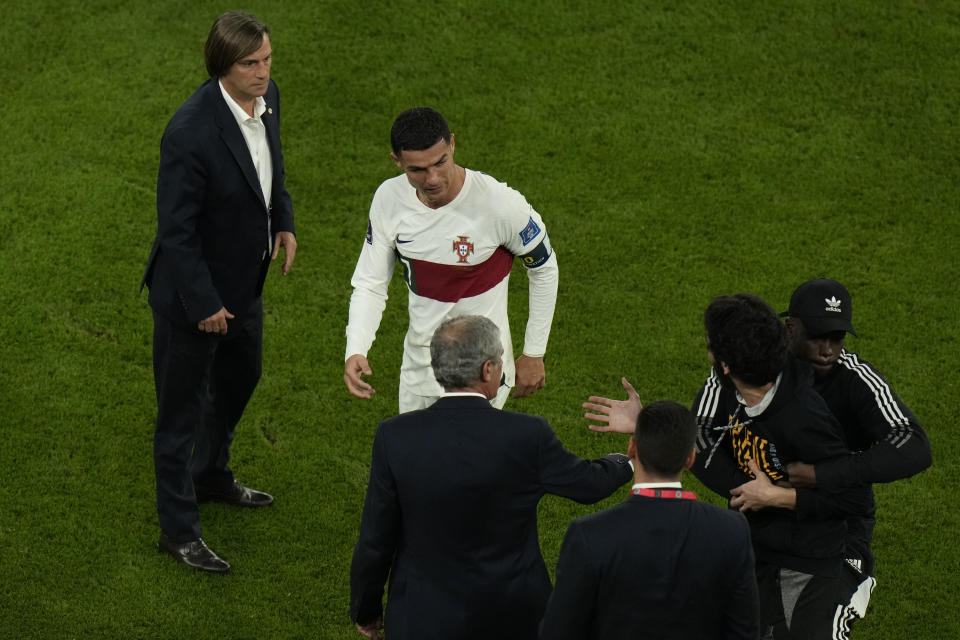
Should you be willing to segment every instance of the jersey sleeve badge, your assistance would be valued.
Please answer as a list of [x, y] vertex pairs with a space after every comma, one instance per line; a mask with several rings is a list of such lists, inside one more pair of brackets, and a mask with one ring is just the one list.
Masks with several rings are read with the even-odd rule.
[[519, 233], [523, 246], [527, 246], [532, 241], [540, 234], [541, 230], [540, 228], [531, 216], [526, 226]]

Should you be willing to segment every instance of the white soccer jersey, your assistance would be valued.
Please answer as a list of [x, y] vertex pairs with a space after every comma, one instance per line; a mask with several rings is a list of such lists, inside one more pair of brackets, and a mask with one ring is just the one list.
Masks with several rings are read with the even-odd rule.
[[507, 310], [508, 279], [515, 255], [528, 267], [530, 304], [523, 354], [541, 357], [545, 352], [555, 306], [559, 271], [541, 218], [520, 193], [485, 174], [467, 169], [464, 184], [456, 198], [445, 206], [433, 210], [421, 202], [404, 174], [385, 181], [378, 189], [372, 201], [367, 236], [353, 276], [345, 359], [354, 354], [366, 355], [376, 336], [387, 297], [387, 289], [397, 260], [401, 263], [408, 288], [409, 325], [404, 344], [401, 386], [420, 396], [439, 396], [443, 391], [435, 380], [430, 363], [429, 344], [435, 329], [447, 318], [462, 315], [484, 315], [500, 327], [506, 383], [514, 385], [515, 368]]

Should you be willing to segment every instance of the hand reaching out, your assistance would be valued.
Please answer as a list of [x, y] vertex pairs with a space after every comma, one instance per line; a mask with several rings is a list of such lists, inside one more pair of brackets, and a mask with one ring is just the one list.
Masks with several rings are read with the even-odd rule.
[[604, 423], [604, 425], [588, 425], [591, 430], [599, 432], [607, 432], [611, 431], [626, 434], [631, 434], [635, 432], [637, 420], [642, 409], [642, 405], [639, 396], [631, 384], [623, 377], [620, 381], [627, 393], [627, 400], [615, 400], [603, 397], [592, 396], [581, 406], [589, 411], [583, 415], [588, 420]]

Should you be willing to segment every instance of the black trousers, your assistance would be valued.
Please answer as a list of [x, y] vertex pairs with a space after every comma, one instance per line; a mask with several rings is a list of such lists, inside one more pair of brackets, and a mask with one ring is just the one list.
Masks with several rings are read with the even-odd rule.
[[228, 488], [235, 481], [228, 465], [236, 426], [260, 378], [262, 369], [262, 303], [259, 298], [251, 308], [228, 322], [228, 333], [224, 336], [200, 332], [196, 327], [185, 328], [154, 312], [154, 338], [153, 351], [155, 382], [158, 410], [154, 438], [154, 456], [159, 524], [162, 532], [175, 542], [185, 542], [201, 536], [196, 491], [196, 486], [214, 490]]
[[839, 576], [835, 577], [808, 574], [757, 561], [756, 572], [760, 597], [761, 621], [761, 640], [833, 640], [838, 637], [834, 624], [840, 602], [841, 580]]

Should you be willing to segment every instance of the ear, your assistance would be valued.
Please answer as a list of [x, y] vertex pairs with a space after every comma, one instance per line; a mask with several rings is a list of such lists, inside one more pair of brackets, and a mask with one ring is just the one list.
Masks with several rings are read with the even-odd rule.
[[696, 456], [696, 450], [695, 448], [690, 451], [684, 462], [684, 469], [690, 469], [694, 463]]
[[449, 144], [451, 155], [453, 154], [455, 147], [455, 136], [452, 131], [450, 135], [450, 140]]
[[496, 364], [490, 360], [486, 360], [482, 366], [481, 371], [481, 378], [483, 382], [490, 382], [496, 373]]
[[636, 446], [634, 437], [632, 435], [629, 439], [627, 454], [629, 458], [633, 460], [638, 460], [638, 454]]
[[402, 170], [403, 170], [403, 167], [399, 156], [392, 152], [391, 151], [390, 156], [390, 157], [398, 168]]
[[730, 368], [725, 362], [721, 361], [720, 362], [722, 370], [725, 375], [730, 375]]

